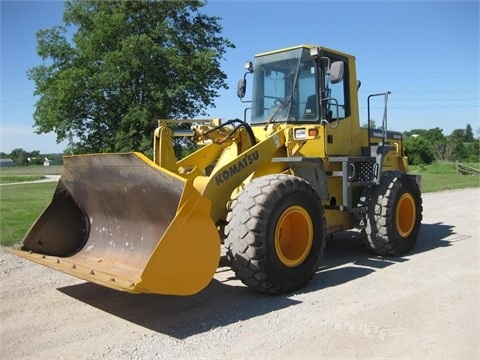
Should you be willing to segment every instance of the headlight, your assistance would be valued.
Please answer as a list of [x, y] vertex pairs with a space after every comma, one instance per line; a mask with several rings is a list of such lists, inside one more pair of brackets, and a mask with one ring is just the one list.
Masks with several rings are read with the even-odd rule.
[[307, 132], [305, 128], [296, 128], [294, 131], [294, 138], [297, 139], [306, 139], [307, 135]]

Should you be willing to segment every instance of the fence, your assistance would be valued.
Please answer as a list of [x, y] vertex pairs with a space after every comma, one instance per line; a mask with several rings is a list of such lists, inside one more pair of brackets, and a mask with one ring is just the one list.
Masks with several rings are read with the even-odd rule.
[[480, 169], [463, 164], [456, 161], [456, 166], [457, 174], [468, 175], [480, 175]]

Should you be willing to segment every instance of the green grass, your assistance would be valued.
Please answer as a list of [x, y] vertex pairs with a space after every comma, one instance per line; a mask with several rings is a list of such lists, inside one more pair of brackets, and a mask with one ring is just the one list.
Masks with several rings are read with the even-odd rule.
[[13, 183], [31, 181], [39, 180], [43, 178], [43, 176], [39, 175], [2, 175], [4, 174], [0, 175], [0, 183]]
[[46, 175], [60, 175], [63, 169], [63, 166], [57, 165], [49, 166], [34, 165], [30, 166], [24, 166], [6, 167], [0, 169], [0, 184], [9, 183], [32, 181], [42, 179]]
[[[410, 172], [419, 172], [423, 174], [457, 174], [456, 168], [456, 164], [452, 162], [440, 162], [439, 163], [435, 163], [428, 165], [410, 166]], [[476, 168], [480, 168], [480, 163], [470, 163], [469, 166]]]
[[435, 174], [430, 174], [422, 174], [422, 187], [421, 189], [423, 193], [434, 192], [446, 190], [460, 189], [478, 187], [480, 186], [480, 177], [478, 176], [467, 175]]
[[27, 184], [17, 184], [0, 186], [0, 244], [4, 246], [8, 246], [22, 241], [26, 233], [51, 200], [56, 186], [56, 182], [47, 182], [49, 183]]
[[[457, 174], [456, 165], [453, 163], [441, 162], [443, 163], [435, 163], [430, 165], [410, 166], [410, 174], [418, 174], [422, 176], [422, 192], [426, 193], [447, 190], [459, 189], [476, 187], [480, 187], [480, 176]], [[477, 164], [468, 164], [468, 165], [476, 168], [480, 168], [480, 164], [476, 163]]]
[[49, 166], [35, 165], [29, 166], [24, 166], [4, 167], [0, 168], [0, 176], [9, 175], [60, 175], [63, 169], [63, 165], [53, 165]]

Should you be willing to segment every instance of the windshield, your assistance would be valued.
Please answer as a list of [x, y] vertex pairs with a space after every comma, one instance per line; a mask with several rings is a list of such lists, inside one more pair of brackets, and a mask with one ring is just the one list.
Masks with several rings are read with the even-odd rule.
[[277, 53], [263, 55], [255, 58], [251, 123], [266, 123], [274, 116], [273, 122], [286, 121], [291, 122], [300, 121], [318, 121], [318, 116], [316, 95], [316, 65], [310, 54], [309, 49], [303, 48], [298, 48]]

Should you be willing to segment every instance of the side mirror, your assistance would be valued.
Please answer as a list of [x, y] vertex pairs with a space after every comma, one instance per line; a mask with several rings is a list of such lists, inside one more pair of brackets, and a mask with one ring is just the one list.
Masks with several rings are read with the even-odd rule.
[[253, 73], [253, 63], [250, 61], [245, 61], [244, 64], [244, 69], [247, 70], [248, 73]]
[[246, 78], [239, 80], [237, 84], [237, 96], [241, 99], [245, 96], [247, 83]]
[[329, 70], [329, 74], [330, 82], [333, 84], [339, 83], [343, 80], [344, 68], [344, 62], [342, 61], [337, 61], [332, 63]]
[[245, 61], [244, 64], [244, 68], [247, 72], [244, 75], [243, 79], [239, 80], [237, 84], [237, 95], [243, 103], [244, 102], [250, 102], [248, 101], [244, 101], [242, 100], [246, 93], [246, 89], [247, 83], [246, 78], [247, 74], [251, 74], [254, 72], [253, 67], [253, 63], [250, 61]]

